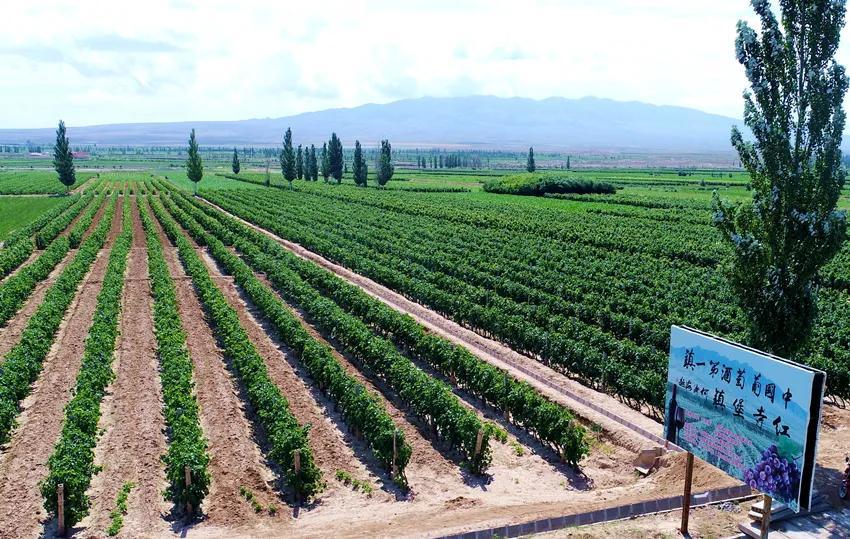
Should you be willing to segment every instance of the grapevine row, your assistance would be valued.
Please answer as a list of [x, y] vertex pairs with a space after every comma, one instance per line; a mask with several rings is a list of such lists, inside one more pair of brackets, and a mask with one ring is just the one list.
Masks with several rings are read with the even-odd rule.
[[[266, 433], [271, 447], [267, 456], [280, 466], [288, 484], [298, 493], [310, 497], [322, 489], [321, 473], [315, 463], [307, 438], [308, 427], [300, 426], [291, 411], [287, 400], [270, 378], [263, 360], [249, 339], [239, 320], [236, 312], [227, 302], [224, 296], [214, 283], [204, 263], [194, 250], [192, 243], [185, 237], [176, 223], [165, 211], [155, 198], [151, 205], [154, 213], [170, 239], [177, 247], [180, 258], [197, 291], [199, 296], [209, 315], [226, 354], [230, 359], [237, 374], [245, 386], [247, 395]], [[296, 450], [300, 457], [300, 470], [296, 472], [295, 466]]]
[[40, 484], [45, 509], [51, 514], [56, 514], [58, 505], [57, 485], [64, 484], [64, 506], [65, 524], [71, 528], [89, 513], [90, 501], [86, 493], [97, 468], [94, 464], [94, 451], [98, 436], [98, 424], [101, 413], [100, 406], [108, 385], [115, 378], [112, 366], [115, 344], [118, 334], [118, 321], [121, 311], [121, 301], [128, 255], [132, 242], [131, 202], [126, 198], [123, 204], [122, 229], [111, 250], [106, 271], [97, 300], [93, 323], [86, 338], [83, 356], [72, 399], [65, 406], [65, 416], [60, 436], [48, 461], [48, 474]]
[[[168, 270], [155, 225], [144, 208], [140, 208], [140, 215], [146, 237], [153, 304], [153, 318], [160, 369], [160, 375], [169, 445], [164, 460], [169, 486], [165, 496], [179, 508], [188, 503], [194, 508], [198, 508], [209, 490], [210, 476], [207, 468], [210, 460], [199, 417], [199, 407], [193, 391], [193, 365], [186, 346], [186, 335], [179, 316], [174, 284]], [[187, 486], [185, 480], [185, 468], [189, 466], [191, 482]]]
[[229, 239], [253, 268], [266, 274], [272, 282], [284, 295], [295, 297], [299, 295], [297, 288], [311, 286], [334, 301], [349, 313], [367, 322], [371, 328], [450, 378], [456, 380], [457, 384], [500, 411], [508, 413], [515, 424], [529, 431], [575, 466], [588, 451], [584, 431], [567, 408], [548, 400], [526, 383], [518, 381], [507, 373], [477, 358], [464, 348], [429, 332], [411, 318], [398, 312], [315, 264], [298, 258], [275, 241], [204, 204], [187, 205], [185, 199], [179, 198], [177, 203], [199, 221], [203, 228], [223, 240]]
[[[208, 245], [214, 258], [225, 267], [273, 326], [279, 337], [293, 352], [306, 368], [312, 378], [325, 395], [333, 401], [350, 428], [362, 434], [376, 458], [390, 472], [395, 464], [397, 475], [394, 479], [402, 485], [406, 483], [404, 472], [412, 451], [403, 434], [397, 427], [377, 396], [370, 393], [366, 387], [347, 372], [340, 362], [335, 358], [330, 348], [314, 339], [297, 318], [276, 295], [272, 290], [258, 279], [246, 264], [224, 247], [220, 241], [200, 230], [182, 214], [177, 211], [177, 217], [184, 226], [188, 226], [190, 233]], [[396, 451], [395, 462], [394, 457], [394, 436]]]
[[[409, 407], [416, 416], [432, 425], [440, 436], [448, 442], [450, 447], [459, 449], [473, 471], [480, 472], [486, 469], [492, 457], [488, 441], [496, 426], [482, 423], [475, 413], [461, 404], [448, 385], [428, 375], [400, 353], [390, 341], [377, 336], [361, 321], [350, 315], [308, 286], [299, 288], [300, 295], [286, 298], [301, 307], [315, 322], [320, 329], [331, 335], [371, 373], [386, 383]], [[213, 250], [213, 255], [227, 250], [220, 241], [209, 235], [183, 211], [168, 201], [170, 210], [182, 220], [189, 231], [201, 241], [206, 240], [220, 248]]]
[[31, 236], [54, 221], [62, 219], [65, 212], [77, 214], [82, 207], [82, 199], [78, 197], [73, 197], [42, 215], [39, 219], [27, 226], [18, 230], [6, 240], [0, 253], [0, 279], [10, 274], [28, 259], [36, 248], [35, 240]]
[[96, 229], [82, 244], [76, 255], [48, 291], [43, 301], [28, 322], [17, 345], [7, 353], [0, 367], [0, 442], [7, 441], [19, 410], [19, 402], [29, 394], [32, 384], [41, 372], [42, 364], [54, 340], [60, 324], [76, 293], [80, 283], [88, 272], [98, 253], [105, 243], [112, 223], [116, 202], [113, 197], [109, 203]]
[[[426, 304], [441, 313], [474, 328], [485, 328], [511, 347], [528, 355], [540, 357], [551, 366], [579, 376], [590, 382], [597, 383], [618, 394], [641, 403], [660, 405], [663, 398], [662, 374], [666, 359], [664, 354], [606, 334], [596, 326], [565, 318], [557, 331], [546, 331], [530, 321], [522, 306], [479, 287], [473, 287], [459, 279], [437, 274], [400, 257], [378, 253], [360, 244], [348, 244], [345, 239], [334, 236], [332, 231], [325, 229], [321, 236], [304, 227], [293, 226], [288, 222], [257, 210], [263, 203], [253, 203], [251, 211], [239, 210], [216, 196], [210, 196], [213, 200], [258, 225], [299, 243]], [[395, 252], [403, 253], [409, 244], [399, 242]]]

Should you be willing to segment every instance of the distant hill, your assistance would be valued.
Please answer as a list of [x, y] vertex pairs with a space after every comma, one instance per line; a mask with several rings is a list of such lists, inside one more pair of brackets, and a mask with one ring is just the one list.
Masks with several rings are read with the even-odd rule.
[[[291, 126], [297, 143], [321, 143], [335, 130], [348, 145], [356, 138], [368, 145], [376, 145], [383, 137], [400, 146], [462, 146], [482, 148], [524, 148], [532, 145], [539, 149], [698, 152], [732, 150], [729, 141], [730, 128], [740, 120], [682, 107], [662, 106], [589, 97], [580, 99], [551, 98], [540, 100], [486, 96], [454, 98], [422, 98], [305, 113], [282, 118], [233, 121], [208, 121], [105, 125], [81, 127], [69, 126], [68, 132], [73, 144], [104, 144], [176, 145], [185, 143], [188, 131], [194, 126], [202, 145], [251, 145], [279, 144], [287, 126]], [[0, 129], [0, 143], [48, 143], [54, 139], [54, 129]]]

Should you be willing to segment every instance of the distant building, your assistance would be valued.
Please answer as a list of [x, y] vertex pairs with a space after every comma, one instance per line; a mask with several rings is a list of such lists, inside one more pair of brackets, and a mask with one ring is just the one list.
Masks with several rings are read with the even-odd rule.
[[87, 159], [91, 156], [88, 152], [78, 151], [74, 151], [76, 152], [72, 152], [72, 154], [73, 158], [78, 159]]

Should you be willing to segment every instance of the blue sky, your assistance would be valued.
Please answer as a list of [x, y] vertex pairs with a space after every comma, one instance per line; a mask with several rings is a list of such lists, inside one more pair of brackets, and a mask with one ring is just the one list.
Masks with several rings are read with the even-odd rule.
[[[45, 2], [14, 2], [4, 6], [4, 29], [0, 36], [0, 57], [5, 75], [0, 82], [0, 127], [49, 127], [61, 117], [70, 125], [128, 122], [275, 117], [307, 111], [424, 96], [454, 96], [478, 94], [540, 98], [594, 96], [686, 106], [739, 118], [742, 111], [743, 70], [734, 59], [735, 24], [739, 18], [754, 19], [747, 0], [643, 0], [403, 1], [332, 1], [292, 2], [160, 0], [103, 2], [53, 0]], [[846, 65], [850, 50], [843, 45], [839, 57]]]

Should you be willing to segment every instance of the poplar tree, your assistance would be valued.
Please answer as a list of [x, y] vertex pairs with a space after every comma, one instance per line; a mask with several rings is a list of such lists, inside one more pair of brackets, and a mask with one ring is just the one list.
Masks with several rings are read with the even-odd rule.
[[328, 147], [327, 143], [323, 143], [321, 154], [321, 174], [323, 178], [325, 183], [328, 183], [328, 179], [330, 175], [329, 156], [328, 151]]
[[304, 176], [304, 163], [302, 147], [300, 143], [297, 149], [296, 160], [296, 175], [297, 179], [301, 180]]
[[381, 143], [381, 148], [377, 173], [377, 181], [380, 186], [384, 186], [392, 178], [394, 171], [394, 167], [392, 163], [391, 145], [388, 140], [383, 140]]
[[775, 18], [768, 0], [752, 0], [752, 5], [760, 20], [760, 33], [742, 21], [737, 24], [736, 57], [744, 67], [751, 89], [744, 93], [744, 120], [756, 139], [748, 142], [737, 128], [732, 129], [731, 141], [751, 178], [753, 199], [738, 205], [720, 201], [715, 192], [713, 220], [732, 250], [725, 271], [749, 322], [751, 344], [789, 358], [807, 341], [816, 315], [816, 280], [819, 269], [833, 258], [846, 238], [847, 212], [837, 210], [837, 203], [845, 178], [840, 147], [846, 119], [842, 106], [848, 83], [844, 68], [834, 60], [845, 19], [844, 0], [781, 0], [781, 20]]
[[353, 169], [353, 178], [356, 185], [365, 187], [367, 183], [367, 165], [365, 159], [363, 158], [361, 145], [359, 140], [355, 140], [355, 145], [352, 171]]
[[530, 147], [528, 153], [526, 170], [530, 173], [534, 173], [536, 169], [536, 165], [535, 163], [533, 147]]
[[318, 166], [316, 150], [315, 145], [311, 144], [309, 156], [310, 156], [309, 161], [310, 165], [309, 170], [309, 176], [312, 181], [318, 181]]
[[194, 129], [192, 129], [190, 135], [189, 141], [188, 158], [186, 162], [186, 173], [189, 180], [193, 182], [194, 195], [197, 195], [197, 187], [203, 176], [203, 169], [202, 160], [199, 154], [199, 148], [197, 143]]
[[335, 133], [333, 132], [328, 146], [328, 156], [330, 176], [334, 178], [339, 183], [341, 183], [345, 164], [344, 163], [344, 159], [342, 143]]
[[235, 175], [238, 175], [241, 169], [241, 167], [238, 155], [236, 148], [234, 148], [232, 160], [232, 170]]
[[296, 177], [296, 158], [292, 143], [292, 135], [291, 128], [288, 128], [285, 133], [283, 144], [283, 148], [280, 154], [281, 171], [284, 178], [289, 184], [291, 190], [292, 187], [292, 182]]
[[59, 181], [66, 187], [66, 193], [68, 193], [76, 180], [72, 154], [69, 141], [66, 135], [66, 128], [63, 120], [60, 119], [56, 133], [56, 142], [54, 148], [54, 167], [58, 175]]

